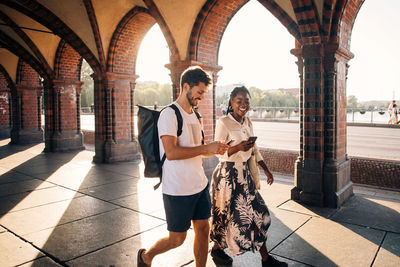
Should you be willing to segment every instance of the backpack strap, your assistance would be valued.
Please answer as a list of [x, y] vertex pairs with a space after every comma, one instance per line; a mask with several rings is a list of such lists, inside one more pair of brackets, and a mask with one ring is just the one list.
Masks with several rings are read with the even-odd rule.
[[183, 121], [183, 119], [178, 107], [174, 104], [172, 104], [168, 107], [172, 107], [170, 108], [174, 109], [177, 119], [178, 128], [177, 130], [177, 134], [178, 138], [182, 133]]
[[[196, 111], [198, 110], [193, 109], [193, 110], [201, 125], [202, 125], [202, 117], [200, 113], [198, 112]], [[201, 129], [202, 139], [201, 143], [203, 144], [201, 145], [204, 145], [204, 141], [205, 135], [203, 129]]]
[[[177, 135], [178, 137], [182, 134], [183, 120], [183, 119], [178, 107], [174, 104], [172, 104], [167, 107], [171, 107], [175, 112], [175, 113], [177, 120], [178, 127], [177, 131]], [[155, 190], [161, 185], [162, 181], [162, 173], [161, 171], [160, 181], [154, 186], [154, 190]], [[166, 154], [164, 153], [162, 158], [161, 159], [160, 164], [161, 169], [166, 159]], [[164, 110], [166, 108], [165, 106]]]
[[[178, 107], [174, 104], [172, 104], [167, 107], [171, 107], [175, 112], [177, 119], [178, 128], [177, 131], [177, 136], [179, 137], [182, 133], [183, 123], [183, 119]], [[193, 110], [200, 123], [201, 124], [202, 124], [201, 119], [202, 118], [200, 114], [194, 108]], [[166, 159], [166, 155], [165, 152], [162, 158], [161, 159], [161, 163], [160, 161], [161, 169]], [[154, 190], [155, 190], [161, 185], [162, 181], [162, 172], [161, 174], [159, 183], [154, 186]], [[202, 143], [204, 146], [204, 132], [205, 131], [201, 130], [202, 136]]]

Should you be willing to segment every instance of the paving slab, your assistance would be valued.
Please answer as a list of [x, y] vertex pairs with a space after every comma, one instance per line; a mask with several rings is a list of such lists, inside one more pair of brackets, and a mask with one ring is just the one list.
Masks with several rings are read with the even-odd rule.
[[274, 209], [271, 213], [270, 209], [271, 219], [271, 225], [268, 231], [267, 248], [269, 251], [271, 250], [286, 239], [289, 236], [311, 218], [311, 216], [303, 214], [290, 212], [284, 210]]
[[351, 198], [339, 209], [337, 213], [333, 215], [331, 219], [339, 222], [343, 222], [355, 224], [370, 227], [376, 229], [400, 233], [400, 202], [392, 201], [371, 197], [358, 196], [356, 195]]
[[43, 254], [29, 243], [25, 242], [14, 235], [8, 232], [0, 233], [0, 266], [5, 267], [10, 266], [14, 266], [28, 262], [43, 256]]
[[354, 194], [369, 197], [380, 198], [388, 200], [399, 201], [400, 199], [400, 191], [390, 190], [386, 190], [370, 187], [369, 187], [358, 185], [354, 186], [353, 185], [353, 190]]
[[4, 228], [0, 226], [0, 234], [4, 232], [6, 232], [6, 230]]
[[13, 212], [42, 205], [74, 198], [82, 196], [83, 195], [71, 190], [67, 189], [57, 186], [56, 187], [52, 187], [34, 191], [16, 194], [0, 198], [0, 214], [3, 214], [7, 212]]
[[279, 206], [280, 209], [299, 213], [309, 215], [315, 217], [319, 217], [328, 218], [330, 217], [337, 212], [337, 209], [324, 208], [308, 206], [309, 205], [302, 204], [292, 200], [290, 200], [286, 202]]
[[268, 185], [266, 181], [262, 180], [261, 183], [261, 188], [259, 191], [268, 207], [277, 207], [290, 200], [290, 189], [293, 188], [293, 185], [276, 181], [271, 185]]
[[90, 164], [86, 166], [81, 164], [68, 162], [51, 173], [46, 173], [38, 174], [34, 175], [39, 178], [55, 184], [75, 190], [79, 189], [86, 178], [86, 176], [90, 174], [90, 171], [92, 167]]
[[370, 266], [373, 261], [380, 244], [383, 239], [385, 232], [372, 229], [365, 227], [348, 224], [342, 224], [323, 218], [314, 217], [304, 225], [271, 252], [290, 259], [296, 259], [297, 261], [316, 266]]
[[53, 187], [56, 185], [41, 180], [35, 179], [30, 179], [28, 180], [20, 181], [16, 182], [12, 182], [4, 184], [1, 185], [0, 190], [0, 197], [8, 196], [11, 195], [19, 193], [30, 192], [36, 190], [38, 190]]
[[22, 173], [10, 170], [8, 170], [2, 174], [0, 174], [0, 185], [6, 184], [9, 183], [22, 181], [34, 179], [31, 175], [27, 175]]
[[[211, 254], [208, 255], [206, 267], [243, 267], [247, 266], [256, 267], [261, 267], [262, 265], [261, 260], [261, 256], [259, 252], [247, 252], [232, 258], [234, 259], [232, 265], [227, 266], [218, 264], [218, 265], [213, 261], [211, 256], [209, 255]], [[272, 255], [279, 260], [288, 263], [289, 266], [294, 267], [298, 267], [311, 266], [306, 264], [297, 262], [292, 260], [277, 256], [278, 255], [270, 254]], [[195, 262], [194, 262], [184, 266], [191, 267], [196, 267]], [[226, 252], [230, 255], [228, 251]]]
[[103, 200], [107, 200], [107, 201], [124, 197], [129, 196], [133, 194], [137, 194], [140, 191], [149, 191], [153, 190], [152, 186], [144, 181], [145, 179], [132, 178], [132, 179], [120, 181], [99, 186], [96, 186], [80, 190], [83, 193]]
[[0, 224], [6, 227], [19, 235], [25, 235], [31, 233], [37, 232], [41, 230], [54, 227], [63, 224], [81, 219], [115, 209], [119, 208], [119, 207], [103, 201], [87, 196], [83, 196], [78, 198], [70, 199], [35, 207], [6, 214], [0, 218]]
[[62, 266], [54, 261], [48, 257], [42, 257], [37, 259], [36, 259], [27, 263], [17, 266], [19, 267], [58, 267]]
[[[124, 162], [118, 162], [111, 164], [99, 164], [99, 168], [100, 167], [106, 170], [112, 171], [116, 173], [121, 174], [128, 175], [136, 178], [143, 177], [144, 170], [144, 166], [142, 161], [136, 160], [132, 161]], [[155, 179], [151, 179], [149, 180], [153, 180]]]
[[396, 267], [400, 266], [400, 234], [390, 233], [388, 233], [385, 237], [384, 241], [381, 248], [380, 248], [376, 258], [373, 265], [375, 267]]
[[164, 211], [164, 207], [162, 193], [160, 189], [156, 190], [150, 190], [145, 192], [141, 192], [129, 196], [116, 199], [109, 202], [141, 212], [146, 214], [150, 214], [152, 215], [160, 211]]
[[136, 212], [121, 208], [93, 216], [59, 226], [23, 236], [24, 238], [38, 247], [62, 261], [67, 261], [114, 244], [165, 223], [164, 221]]
[[[68, 265], [73, 266], [136, 266], [137, 254], [138, 249], [143, 248], [149, 249], [158, 239], [168, 236], [166, 225], [164, 225], [142, 233], [133, 237], [117, 243], [95, 252], [78, 258], [71, 261], [67, 262]], [[192, 229], [189, 228], [185, 242], [179, 247], [157, 256], [153, 260], [152, 266], [159, 267], [170, 267], [181, 266], [194, 260], [193, 251], [193, 245], [194, 233]]]

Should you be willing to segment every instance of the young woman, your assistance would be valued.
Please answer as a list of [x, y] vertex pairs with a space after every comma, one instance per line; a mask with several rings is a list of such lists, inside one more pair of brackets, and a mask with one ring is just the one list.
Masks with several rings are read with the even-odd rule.
[[268, 209], [263, 199], [257, 190], [250, 173], [247, 161], [254, 152], [258, 163], [262, 168], [267, 178], [267, 183], [271, 185], [274, 179], [258, 150], [254, 140], [248, 140], [253, 134], [253, 128], [250, 119], [245, 116], [250, 108], [250, 94], [246, 87], [236, 87], [231, 93], [226, 116], [222, 116], [217, 123], [215, 137], [217, 141], [231, 142], [227, 152], [223, 155], [218, 155], [220, 161], [213, 174], [212, 197], [212, 216], [211, 239], [214, 243], [211, 253], [214, 261], [218, 264], [230, 265], [233, 259], [225, 253], [224, 249], [228, 247], [233, 256], [248, 251], [260, 251], [262, 258], [262, 266], [287, 266], [285, 262], [281, 262], [269, 255], [266, 247], [267, 233], [271, 221]]

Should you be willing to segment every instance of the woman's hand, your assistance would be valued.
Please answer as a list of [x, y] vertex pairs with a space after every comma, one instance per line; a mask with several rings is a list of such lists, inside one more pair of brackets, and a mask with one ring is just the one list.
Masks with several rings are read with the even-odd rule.
[[247, 151], [253, 147], [255, 142], [251, 141], [244, 140], [246, 141], [243, 141], [237, 145], [236, 146], [239, 152], [240, 151]]
[[270, 185], [272, 185], [273, 181], [274, 183], [274, 178], [272, 174], [269, 170], [264, 170], [264, 172], [267, 177], [267, 183]]

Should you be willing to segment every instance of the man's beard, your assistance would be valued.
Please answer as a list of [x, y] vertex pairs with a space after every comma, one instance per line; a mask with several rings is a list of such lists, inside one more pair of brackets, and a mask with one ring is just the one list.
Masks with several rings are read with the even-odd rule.
[[194, 103], [193, 100], [191, 92], [191, 89], [186, 95], [188, 101], [190, 105], [194, 108], [198, 107], [196, 106], [198, 105]]

